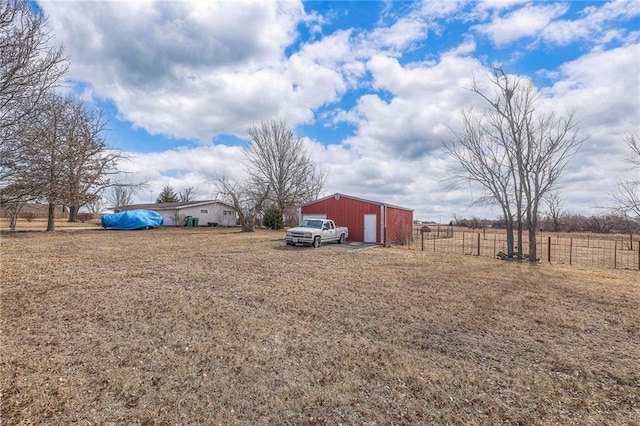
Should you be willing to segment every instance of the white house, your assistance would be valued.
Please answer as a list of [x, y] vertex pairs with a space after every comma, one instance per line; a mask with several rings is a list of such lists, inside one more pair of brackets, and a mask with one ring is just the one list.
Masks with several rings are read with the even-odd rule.
[[168, 203], [158, 203], [130, 205], [122, 207], [114, 208], [115, 212], [138, 209], [144, 209], [156, 211], [164, 217], [164, 226], [183, 225], [187, 216], [198, 218], [198, 226], [236, 226], [237, 216], [232, 206], [226, 203], [215, 200], [206, 200], [204, 201], [195, 201]]

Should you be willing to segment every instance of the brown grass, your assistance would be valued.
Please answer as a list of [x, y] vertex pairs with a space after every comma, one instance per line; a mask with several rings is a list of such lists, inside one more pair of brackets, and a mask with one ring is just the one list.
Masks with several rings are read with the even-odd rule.
[[640, 288], [638, 272], [585, 269], [501, 262], [492, 259], [385, 248], [358, 251], [331, 244], [318, 249], [284, 247], [282, 232], [261, 231], [249, 235], [223, 229], [168, 228], [148, 231], [79, 230], [72, 232], [3, 234], [1, 242], [1, 412], [3, 424], [410, 424], [640, 424]]
[[[55, 225], [56, 229], [88, 228], [95, 227], [100, 227], [101, 219], [91, 219], [84, 222], [76, 221], [78, 222], [70, 222], [66, 219], [55, 219]], [[29, 220], [22, 218], [18, 218], [16, 222], [16, 230], [21, 231], [45, 230], [47, 226], [47, 219], [40, 218], [36, 218], [29, 221]], [[0, 229], [5, 230], [9, 229], [9, 219], [0, 218]]]
[[[541, 233], [537, 234], [537, 258], [543, 262], [601, 268], [640, 270], [640, 240], [638, 235], [633, 235], [633, 242], [629, 241], [629, 236], [617, 234], [561, 233]], [[434, 251], [442, 253], [465, 254], [475, 256], [496, 257], [497, 252], [507, 253], [506, 230], [494, 229], [483, 229], [474, 231], [467, 228], [454, 228], [451, 236], [445, 239], [443, 227], [439, 238], [434, 226], [433, 232], [422, 234], [420, 232], [414, 233], [414, 240], [407, 247], [414, 250]], [[528, 237], [525, 232], [523, 244], [524, 254], [528, 253]]]

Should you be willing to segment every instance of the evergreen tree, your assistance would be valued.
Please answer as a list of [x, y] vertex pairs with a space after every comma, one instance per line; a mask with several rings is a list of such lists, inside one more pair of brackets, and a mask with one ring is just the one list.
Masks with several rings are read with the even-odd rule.
[[277, 205], [273, 204], [266, 209], [264, 213], [264, 225], [272, 229], [277, 230], [282, 229], [284, 225], [283, 217], [283, 213], [281, 209]]
[[162, 191], [156, 200], [156, 203], [167, 203], [178, 202], [178, 197], [175, 191], [171, 186], [167, 185], [163, 187]]

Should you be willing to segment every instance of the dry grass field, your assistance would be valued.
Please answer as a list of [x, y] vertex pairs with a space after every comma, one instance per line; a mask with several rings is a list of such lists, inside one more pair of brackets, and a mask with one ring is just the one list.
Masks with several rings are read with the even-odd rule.
[[[634, 234], [632, 242], [628, 235], [616, 234], [566, 233], [539, 232], [537, 236], [538, 248], [537, 258], [541, 261], [555, 264], [574, 265], [582, 267], [587, 267], [640, 270], [640, 236]], [[423, 234], [416, 229], [413, 236], [413, 240], [406, 246], [411, 249], [445, 253], [462, 254], [477, 256], [495, 257], [498, 252], [507, 252], [506, 232], [502, 229], [477, 229], [440, 227], [440, 234], [435, 226], [433, 231]], [[524, 252], [528, 253], [528, 237], [525, 232], [523, 244]], [[445, 237], [447, 228], [452, 233]]]
[[[90, 228], [91, 227], [100, 228], [100, 219], [93, 219], [83, 222], [69, 222], [65, 219], [57, 219], [55, 222], [56, 229]], [[47, 226], [47, 219], [38, 218], [30, 220], [27, 220], [19, 218], [16, 224], [16, 229], [20, 231], [35, 230], [45, 230]], [[9, 226], [9, 219], [0, 218], [0, 229], [8, 230]]]
[[144, 231], [79, 230], [56, 233], [30, 232], [1, 235], [1, 330], [0, 375], [2, 424], [544, 424], [617, 425], [640, 424], [640, 283], [638, 272], [502, 262], [495, 259], [390, 248], [359, 250], [330, 244], [317, 249], [284, 247], [283, 232], [265, 231], [242, 235], [233, 229], [170, 228]]

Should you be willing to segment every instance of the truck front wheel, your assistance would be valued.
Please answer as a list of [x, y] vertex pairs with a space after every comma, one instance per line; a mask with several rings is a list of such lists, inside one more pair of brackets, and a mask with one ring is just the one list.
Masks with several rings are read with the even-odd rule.
[[315, 236], [312, 245], [315, 248], [319, 248], [321, 240], [319, 236]]

